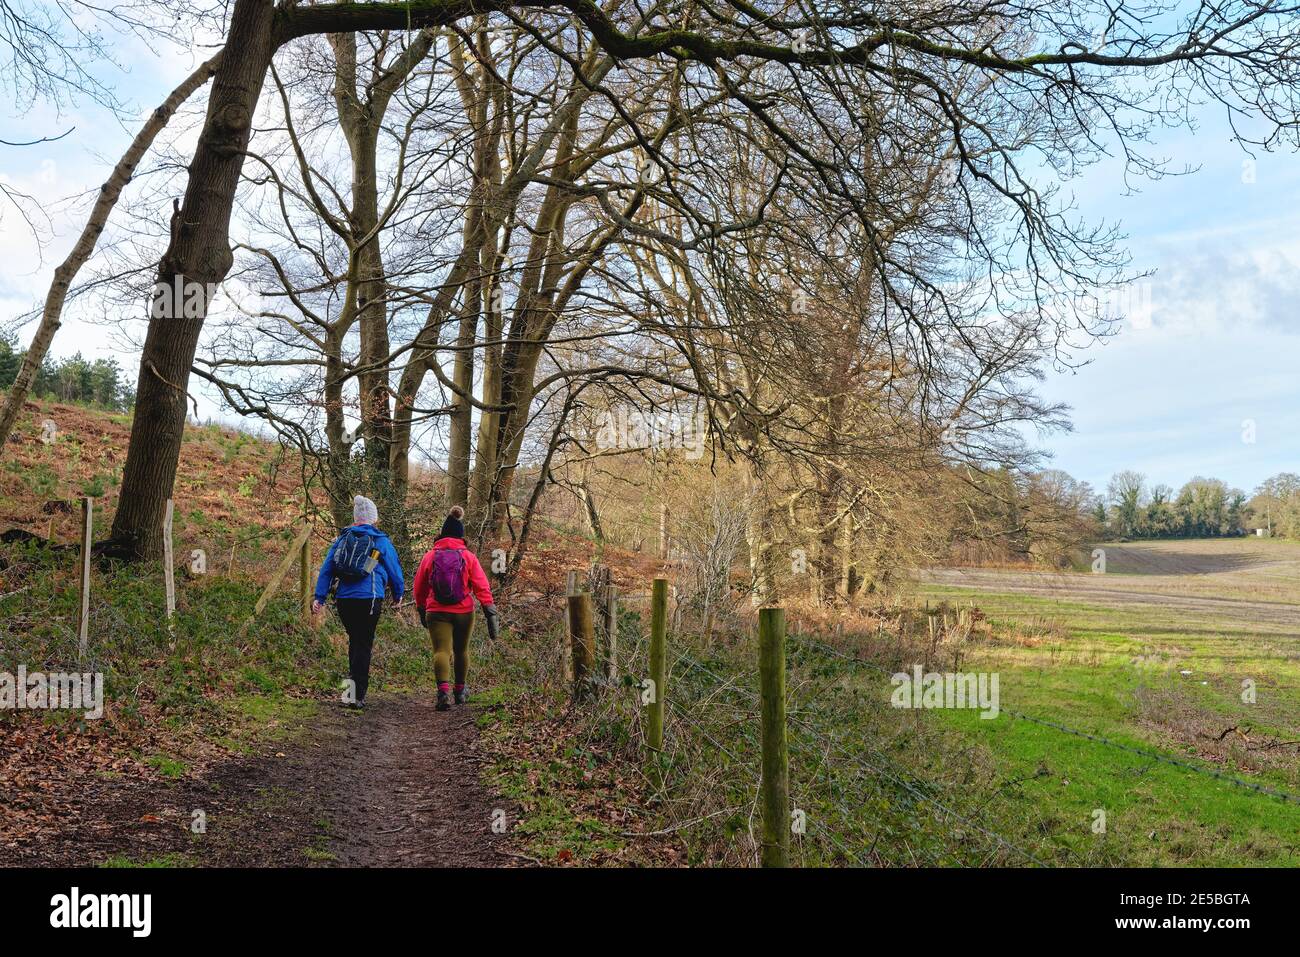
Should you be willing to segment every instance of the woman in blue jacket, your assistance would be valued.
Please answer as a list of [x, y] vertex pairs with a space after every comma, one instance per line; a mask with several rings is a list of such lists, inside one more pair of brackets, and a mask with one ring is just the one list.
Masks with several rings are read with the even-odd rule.
[[321, 611], [332, 587], [337, 583], [335, 606], [349, 638], [349, 669], [355, 692], [355, 701], [346, 702], [352, 707], [362, 710], [368, 688], [370, 664], [376, 628], [386, 592], [390, 592], [394, 606], [399, 605], [404, 593], [404, 579], [396, 550], [386, 534], [378, 529], [377, 506], [369, 499], [359, 495], [354, 498], [354, 524], [345, 529], [332, 545], [321, 567], [315, 589], [313, 611]]

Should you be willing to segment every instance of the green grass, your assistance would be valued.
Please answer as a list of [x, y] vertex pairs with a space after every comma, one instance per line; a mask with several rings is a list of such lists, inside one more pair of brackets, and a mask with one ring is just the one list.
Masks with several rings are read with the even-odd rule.
[[145, 764], [157, 770], [166, 778], [177, 779], [183, 777], [187, 769], [187, 765], [183, 761], [163, 755], [154, 755], [147, 758]]
[[[1294, 746], [1263, 747], [1300, 738], [1300, 665], [1288, 654], [1294, 647], [1286, 630], [1154, 605], [1116, 605], [928, 585], [923, 590], [928, 600], [976, 606], [989, 616], [993, 638], [969, 648], [962, 669], [998, 672], [1002, 707], [1288, 793], [1300, 794], [1300, 768]], [[1020, 777], [1044, 770], [1021, 786], [1045, 812], [1064, 824], [1059, 837], [1074, 854], [1085, 855], [1104, 840], [1122, 865], [1300, 865], [1300, 806], [1216, 779], [1007, 715], [985, 722], [969, 711], [931, 711], [932, 719], [962, 732], [992, 755], [1001, 774]], [[1093, 810], [1105, 809], [1106, 835], [1091, 833]], [[1242, 701], [1242, 680], [1256, 682], [1256, 701]], [[1219, 735], [1234, 727], [1245, 730], [1249, 742], [1232, 731], [1220, 742]]]
[[[1300, 661], [1293, 656], [1291, 636], [1245, 622], [1207, 617], [1193, 618], [1189, 613], [1146, 606], [1107, 607], [1099, 604], [963, 589], [926, 587], [929, 599], [976, 606], [988, 616], [997, 638], [977, 649], [981, 662], [1004, 673], [1003, 699], [1057, 714], [1100, 721], [1113, 729], [1131, 722], [1136, 697], [1150, 692], [1172, 697], [1196, 711], [1214, 715], [1266, 733], [1300, 736]], [[1242, 681], [1255, 681], [1258, 696], [1253, 704], [1242, 701]]]
[[156, 869], [186, 867], [191, 865], [190, 860], [184, 855], [177, 853], [169, 853], [158, 857], [136, 860], [123, 855], [116, 855], [106, 859], [99, 866], [103, 868], [133, 868]]
[[[1018, 779], [999, 768], [987, 748], [973, 747], [963, 731], [929, 719], [929, 713], [892, 709], [887, 677], [792, 635], [787, 639], [787, 736], [792, 810], [802, 814], [806, 830], [792, 838], [791, 857], [797, 866], [967, 866], [1081, 863], [1058, 838], [1059, 822], [1044, 818]], [[665, 782], [664, 827], [678, 828], [692, 864], [753, 865], [757, 859], [755, 799], [761, 755], [754, 648], [743, 636], [705, 649], [694, 636], [672, 635], [669, 642], [679, 660], [669, 675], [665, 750], [662, 762]], [[850, 637], [841, 646], [850, 652], [858, 640]]]
[[[973, 712], [952, 710], [936, 713], [936, 718], [961, 729], [993, 753], [1000, 773], [1025, 779], [1020, 790], [1059, 825], [1054, 837], [1083, 861], [1108, 842], [1116, 863], [1126, 866], [1238, 866], [1247, 865], [1296, 866], [1300, 861], [1300, 843], [1296, 834], [1297, 806], [1181, 768], [1158, 762], [1050, 728], [1003, 715], [994, 721], [982, 722]], [[1132, 735], [1111, 730], [1106, 739], [1145, 750], [1157, 750], [1198, 765], [1195, 757], [1156, 747]], [[1092, 825], [1097, 809], [1105, 812], [1106, 834], [1093, 834]]]
[[[76, 559], [20, 546], [4, 546], [6, 596], [0, 599], [0, 670], [12, 670], [21, 662], [30, 672], [87, 671], [104, 673], [106, 714], [108, 723], [158, 721], [171, 731], [195, 729], [236, 753], [251, 754], [257, 741], [282, 738], [314, 717], [320, 700], [337, 696], [347, 668], [346, 649], [336, 617], [317, 628], [304, 625], [292, 589], [284, 587], [241, 638], [237, 634], [260, 595], [260, 582], [226, 577], [211, 566], [203, 576], [177, 575], [178, 608], [170, 631], [162, 613], [162, 569], [153, 563], [93, 570], [87, 662], [79, 662], [76, 628], [78, 611]], [[385, 614], [380, 624], [372, 673], [373, 689], [419, 685], [432, 673], [432, 657], [425, 634]], [[183, 777], [189, 769], [176, 755], [156, 755], [148, 760], [164, 777]], [[45, 719], [74, 726], [80, 716], [56, 711]]]
[[256, 742], [270, 742], [290, 739], [319, 713], [320, 705], [316, 699], [289, 697], [283, 694], [263, 694], [249, 693], [222, 700], [221, 707], [228, 719], [225, 723], [226, 733], [216, 737], [219, 744], [236, 753], [253, 754]]
[[552, 652], [561, 646], [559, 634], [521, 636], [505, 630], [497, 642], [477, 644], [472, 669], [474, 715], [490, 759], [486, 776], [490, 787], [512, 808], [506, 820], [516, 846], [528, 856], [546, 863], [599, 863], [628, 847], [630, 839], [596, 813], [602, 805], [625, 806], [628, 795], [620, 792], [611, 771], [611, 749], [626, 741], [626, 735], [613, 734], [597, 713], [585, 710], [568, 712], [569, 687]]
[[329, 820], [319, 819], [314, 823], [319, 831], [313, 840], [312, 844], [303, 850], [304, 855], [308, 861], [320, 864], [329, 864], [337, 861], [338, 857], [329, 848], [331, 837], [331, 826]]

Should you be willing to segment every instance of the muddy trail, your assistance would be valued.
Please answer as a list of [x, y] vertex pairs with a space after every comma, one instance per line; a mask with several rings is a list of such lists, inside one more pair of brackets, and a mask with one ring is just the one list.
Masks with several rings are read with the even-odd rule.
[[[508, 833], [497, 833], [517, 819], [510, 804], [494, 799], [482, 782], [473, 703], [439, 714], [424, 697], [375, 694], [365, 713], [350, 712], [331, 702], [287, 740], [260, 743], [251, 754], [222, 757], [183, 779], [161, 783], [136, 778], [67, 780], [56, 774], [45, 777], [43, 788], [24, 790], [25, 811], [46, 822], [17, 843], [0, 844], [0, 866], [84, 866], [108, 861], [209, 866], [298, 866], [479, 867], [518, 866], [527, 859], [512, 849]], [[201, 812], [206, 831], [194, 834], [195, 812]], [[41, 768], [31, 768], [33, 779], [41, 779]]]
[[495, 866], [505, 861], [502, 835], [493, 832], [494, 819], [502, 826], [509, 822], [506, 810], [491, 798], [481, 783], [476, 752], [477, 737], [471, 707], [458, 707], [447, 713], [436, 712], [430, 699], [378, 698], [364, 714], [336, 713], [341, 756], [336, 752], [326, 758], [327, 774], [333, 772], [326, 807], [339, 863], [346, 866]]

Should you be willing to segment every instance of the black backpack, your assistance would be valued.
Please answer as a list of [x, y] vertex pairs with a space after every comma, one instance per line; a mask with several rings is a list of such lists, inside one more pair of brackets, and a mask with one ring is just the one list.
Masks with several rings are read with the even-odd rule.
[[354, 582], [367, 578], [373, 571], [380, 556], [377, 535], [360, 528], [352, 527], [343, 532], [334, 551], [333, 564], [334, 573], [341, 581]]

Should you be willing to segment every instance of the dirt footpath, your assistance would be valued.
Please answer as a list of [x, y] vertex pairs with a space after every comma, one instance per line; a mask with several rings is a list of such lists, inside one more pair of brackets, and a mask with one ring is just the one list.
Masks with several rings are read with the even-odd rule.
[[429, 699], [379, 697], [364, 715], [345, 715], [339, 745], [325, 760], [336, 763], [324, 800], [338, 863], [347, 866], [496, 866], [505, 861], [503, 835], [493, 833], [494, 810], [501, 827], [510, 821], [505, 807], [493, 801], [480, 782], [472, 705], [438, 714]]
[[[22, 801], [23, 823], [0, 842], [0, 866], [87, 866], [111, 860], [185, 866], [325, 866], [488, 867], [517, 865], [525, 859], [511, 850], [509, 833], [494, 833], [493, 821], [511, 824], [517, 819], [512, 806], [494, 799], [481, 782], [473, 703], [439, 714], [425, 697], [375, 695], [366, 713], [348, 712], [333, 702], [322, 703], [321, 713], [287, 740], [259, 744], [254, 754], [221, 757], [180, 780], [157, 780], [129, 774], [103, 779], [68, 773], [52, 755], [48, 767], [34, 767], [50, 749], [25, 757], [25, 782], [42, 782], [5, 795], [5, 801]], [[195, 811], [201, 812], [207, 831], [194, 834]]]

